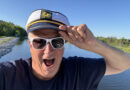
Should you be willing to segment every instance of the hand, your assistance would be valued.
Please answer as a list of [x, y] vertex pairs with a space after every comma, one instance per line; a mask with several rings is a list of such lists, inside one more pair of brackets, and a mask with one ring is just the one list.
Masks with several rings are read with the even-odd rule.
[[65, 26], [63, 25], [59, 26], [59, 30], [60, 29], [64, 31], [59, 31], [59, 32], [63, 37], [66, 40], [73, 44], [82, 49], [88, 50], [96, 53], [99, 54], [105, 58], [106, 64], [106, 70], [105, 75], [107, 75], [116, 74], [128, 69], [129, 67], [130, 69], [130, 57], [126, 55], [127, 54], [123, 52], [108, 45], [104, 43], [103, 43], [97, 39], [96, 39], [92, 33], [87, 27], [85, 24], [82, 24], [78, 26]]
[[93, 51], [94, 47], [95, 47], [98, 40], [96, 39], [92, 33], [87, 27], [85, 24], [82, 24], [78, 26], [67, 26], [63, 25], [59, 26], [59, 30], [60, 29], [64, 31], [59, 31], [59, 32], [62, 36], [64, 39], [78, 47], [82, 49], [89, 50], [89, 51]]

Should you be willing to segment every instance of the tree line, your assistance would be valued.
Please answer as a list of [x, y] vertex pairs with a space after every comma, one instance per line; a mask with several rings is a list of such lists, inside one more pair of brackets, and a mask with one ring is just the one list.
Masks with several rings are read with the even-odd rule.
[[121, 46], [126, 47], [130, 46], [130, 39], [128, 39], [122, 38], [118, 39], [115, 37], [106, 37], [108, 38], [102, 37], [97, 37], [97, 39], [98, 39], [105, 43], [109, 44], [113, 46]]
[[0, 36], [11, 36], [22, 37], [27, 36], [27, 34], [25, 30], [25, 29], [17, 25], [12, 24], [14, 23], [8, 22], [7, 22], [0, 20]]
[[[27, 34], [24, 28], [21, 27], [17, 25], [12, 24], [14, 23], [8, 22], [7, 22], [0, 20], [0, 36], [13, 36], [22, 37], [27, 36]], [[130, 39], [126, 39], [124, 38], [118, 39], [115, 37], [106, 37], [108, 38], [102, 37], [98, 37], [96, 38], [102, 41], [102, 42], [107, 43], [114, 46], [127, 46], [125, 47], [130, 46]]]

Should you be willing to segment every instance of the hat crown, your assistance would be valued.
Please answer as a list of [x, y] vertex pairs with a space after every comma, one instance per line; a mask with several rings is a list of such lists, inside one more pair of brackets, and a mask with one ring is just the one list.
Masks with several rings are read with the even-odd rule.
[[32, 12], [28, 19], [26, 26], [26, 30], [28, 30], [29, 24], [30, 24], [35, 21], [42, 20], [46, 20], [58, 22], [65, 25], [70, 25], [68, 20], [66, 16], [59, 12], [49, 10], [43, 9], [38, 9], [40, 10], [36, 10]]

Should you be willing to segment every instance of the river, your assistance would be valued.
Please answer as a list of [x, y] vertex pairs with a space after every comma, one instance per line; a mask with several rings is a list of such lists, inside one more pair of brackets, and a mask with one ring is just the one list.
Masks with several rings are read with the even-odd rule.
[[[119, 74], [114, 75], [104, 76], [99, 84], [98, 89], [99, 90], [130, 90], [130, 69], [126, 71]], [[13, 48], [11, 52], [4, 56], [0, 58], [0, 62], [3, 61], [11, 60], [15, 60], [21, 58], [28, 58], [32, 55], [30, 55], [30, 51], [29, 47], [28, 40], [24, 40], [22, 41], [18, 41], [18, 42]], [[82, 50], [78, 48], [73, 45], [69, 44], [65, 44], [65, 48], [64, 57], [75, 56], [89, 57], [92, 58], [100, 58], [101, 56], [94, 53], [88, 51]]]

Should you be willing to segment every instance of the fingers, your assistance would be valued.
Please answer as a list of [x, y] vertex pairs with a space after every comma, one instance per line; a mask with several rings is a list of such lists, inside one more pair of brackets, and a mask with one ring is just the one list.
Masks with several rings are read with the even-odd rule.
[[74, 31], [72, 30], [73, 26], [67, 26], [63, 25], [65, 26], [62, 25], [58, 27], [60, 28], [59, 29], [63, 30], [58, 32], [63, 36], [64, 39], [72, 43], [72, 41], [75, 41], [76, 40], [75, 37], [76, 39]]
[[[78, 41], [83, 41], [83, 38], [85, 38], [86, 37], [86, 30], [87, 30], [87, 26], [85, 24], [82, 24], [78, 26], [65, 26], [65, 25], [61, 25], [61, 26], [59, 26], [59, 29], [64, 30], [64, 31], [60, 31], [59, 33], [61, 34], [64, 38], [70, 41], [72, 40], [72, 41], [75, 41], [78, 40]], [[70, 40], [70, 39], [72, 39]]]
[[72, 32], [72, 27], [74, 26], [67, 26], [67, 32], [69, 37], [74, 41], [75, 39], [75, 35], [73, 31]]
[[77, 31], [78, 26], [74, 26], [71, 31], [73, 32], [76, 39], [77, 40], [81, 40], [81, 39], [80, 35]]
[[67, 30], [67, 26], [65, 25], [61, 25], [60, 24], [59, 29], [64, 31]]
[[92, 51], [93, 47], [95, 47], [95, 45], [97, 41], [93, 34], [88, 28], [85, 24], [82, 24], [78, 26], [67, 26], [63, 25], [59, 26], [59, 30], [60, 29], [63, 31], [59, 31], [59, 32], [64, 39], [78, 47], [82, 49], [83, 49], [87, 50]]
[[61, 31], [59, 32], [65, 40], [70, 41], [69, 38], [69, 37], [66, 32]]
[[87, 33], [86, 33], [88, 29], [86, 25], [85, 24], [81, 24], [77, 29], [77, 31], [80, 35], [81, 37], [85, 38], [87, 35]]

